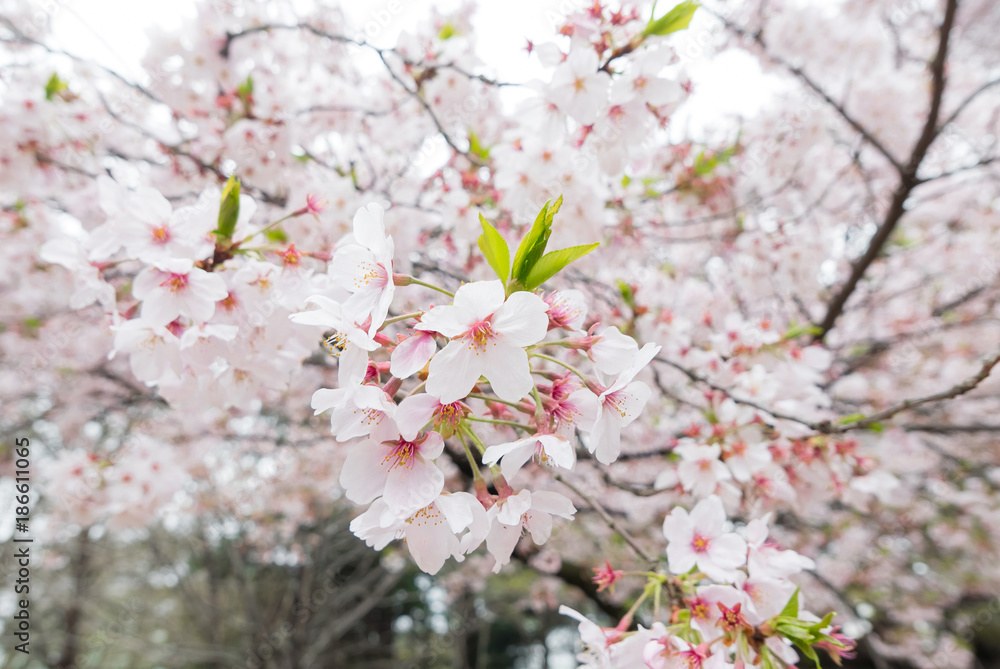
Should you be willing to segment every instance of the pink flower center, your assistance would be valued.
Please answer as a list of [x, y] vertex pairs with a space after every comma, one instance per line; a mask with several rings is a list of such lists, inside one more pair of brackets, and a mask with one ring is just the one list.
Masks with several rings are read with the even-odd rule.
[[166, 224], [164, 224], [152, 229], [153, 243], [162, 245], [168, 242], [171, 236]]
[[485, 348], [486, 344], [492, 341], [496, 338], [496, 334], [492, 328], [489, 317], [476, 323], [462, 336], [469, 342], [470, 347], [481, 351]]
[[167, 279], [159, 284], [162, 287], [167, 287], [172, 292], [176, 292], [185, 289], [188, 283], [188, 275], [184, 274], [170, 273]]
[[628, 415], [628, 412], [625, 407], [625, 403], [626, 397], [624, 393], [620, 391], [615, 391], [606, 395], [603, 402], [603, 405], [606, 410], [616, 412], [622, 419], [626, 419]]
[[691, 544], [692, 549], [697, 553], [706, 553], [710, 544], [710, 538], [701, 535], [696, 533]]
[[440, 425], [445, 424], [449, 425], [455, 429], [464, 416], [463, 405], [458, 401], [452, 403], [440, 405], [435, 419], [435, 425]]
[[705, 471], [710, 471], [712, 463], [709, 459], [703, 459], [698, 461], [698, 466], [700, 470]]
[[382, 288], [386, 286], [388, 282], [388, 274], [385, 267], [379, 263], [365, 261], [359, 265], [360, 273], [355, 277], [354, 284], [357, 291], [373, 285], [377, 288]]
[[408, 469], [412, 469], [413, 463], [419, 451], [417, 444], [401, 438], [387, 454], [383, 460], [383, 465], [389, 463], [389, 469], [391, 470], [397, 467], [404, 467]]

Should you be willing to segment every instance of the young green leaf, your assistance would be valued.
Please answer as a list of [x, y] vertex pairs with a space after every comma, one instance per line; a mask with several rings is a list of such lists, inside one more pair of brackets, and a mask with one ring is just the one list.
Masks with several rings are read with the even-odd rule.
[[810, 659], [814, 662], [817, 669], [821, 669], [821, 665], [817, 654], [814, 648], [806, 642], [796, 639], [792, 639], [792, 641], [806, 657]]
[[288, 237], [286, 233], [280, 228], [273, 228], [264, 232], [265, 236], [268, 240], [280, 243], [284, 243], [288, 241]]
[[506, 242], [496, 229], [480, 214], [479, 216], [483, 232], [478, 241], [479, 247], [487, 261], [498, 277], [502, 282], [506, 283], [510, 273], [510, 263], [509, 248]]
[[228, 180], [223, 190], [222, 194], [217, 227], [215, 231], [216, 237], [220, 240], [231, 240], [234, 233], [239, 213], [240, 181], [233, 175]]
[[58, 74], [53, 73], [45, 86], [45, 96], [46, 100], [51, 101], [58, 94], [67, 89], [67, 83], [59, 78]]
[[700, 5], [692, 0], [684, 0], [659, 19], [651, 19], [649, 23], [643, 32], [643, 36], [657, 35], [661, 36], [682, 30], [687, 28], [690, 23], [695, 12]]
[[794, 618], [798, 618], [799, 606], [798, 602], [799, 598], [799, 588], [797, 588], [779, 615], [783, 617], [786, 616]]
[[568, 265], [591, 252], [598, 247], [599, 241], [591, 244], [570, 247], [548, 253], [538, 260], [530, 272], [524, 284], [528, 290], [533, 290], [552, 277]]
[[527, 278], [534, 265], [543, 256], [551, 231], [552, 219], [563, 203], [561, 194], [555, 202], [547, 201], [540, 211], [527, 235], [523, 238], [516, 251], [511, 272], [511, 278], [522, 286], [526, 286]]

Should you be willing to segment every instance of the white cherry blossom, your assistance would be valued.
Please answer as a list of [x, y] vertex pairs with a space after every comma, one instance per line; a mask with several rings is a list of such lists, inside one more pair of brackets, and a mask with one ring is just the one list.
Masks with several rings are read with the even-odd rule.
[[544, 336], [548, 325], [547, 306], [541, 298], [526, 292], [516, 292], [505, 300], [503, 284], [499, 280], [465, 284], [457, 291], [452, 305], [435, 307], [425, 314], [416, 329], [437, 332], [451, 339], [447, 346], [431, 359], [426, 391], [438, 396], [444, 404], [466, 397], [481, 377], [485, 375], [497, 397], [509, 401], [518, 401], [528, 393], [533, 385], [525, 347], [539, 342]]
[[724, 583], [731, 583], [736, 580], [739, 567], [746, 563], [747, 551], [746, 541], [737, 534], [725, 531], [726, 515], [720, 498], [713, 495], [698, 502], [690, 513], [681, 507], [675, 507], [664, 520], [663, 531], [668, 542], [667, 557], [671, 573], [680, 574], [686, 573], [694, 567], [714, 580]]

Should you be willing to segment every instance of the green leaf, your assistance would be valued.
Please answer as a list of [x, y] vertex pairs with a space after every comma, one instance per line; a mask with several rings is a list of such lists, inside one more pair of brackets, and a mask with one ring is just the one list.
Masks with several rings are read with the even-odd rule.
[[439, 32], [438, 36], [440, 40], [444, 41], [458, 34], [453, 24], [449, 22], [444, 25]]
[[799, 588], [797, 588], [779, 615], [780, 616], [786, 616], [797, 619], [799, 611], [799, 606], [798, 602], [799, 594]]
[[617, 286], [620, 294], [623, 300], [629, 308], [634, 310], [636, 305], [634, 292], [630, 285], [621, 280], [617, 280]]
[[524, 285], [529, 290], [533, 290], [555, 275], [569, 264], [588, 254], [599, 246], [599, 241], [591, 244], [570, 247], [548, 253], [538, 260], [530, 272]]
[[474, 131], [470, 129], [468, 132], [468, 137], [470, 146], [469, 151], [485, 161], [489, 159], [490, 149], [482, 144], [481, 141]]
[[856, 413], [854, 414], [848, 415], [841, 418], [837, 421], [839, 425], [844, 425], [852, 423], [857, 422], [865, 418], [865, 414], [861, 413]]
[[510, 270], [510, 259], [509, 248], [506, 242], [496, 229], [480, 214], [479, 216], [483, 232], [478, 241], [479, 247], [487, 261], [500, 280], [506, 284]]
[[254, 83], [251, 75], [248, 76], [244, 83], [240, 84], [237, 89], [237, 94], [242, 98], [253, 94], [254, 88]]
[[659, 19], [651, 19], [649, 23], [643, 32], [643, 36], [658, 35], [667, 35], [687, 28], [690, 23], [695, 12], [700, 5], [692, 0], [684, 0]]
[[816, 335], [821, 333], [823, 331], [818, 326], [810, 324], [802, 325], [793, 325], [783, 334], [782, 340], [789, 340], [797, 338], [804, 335]]
[[511, 272], [511, 278], [522, 286], [526, 286], [527, 278], [535, 264], [543, 256], [551, 231], [552, 219], [562, 205], [562, 196], [560, 195], [555, 202], [547, 201], [540, 211], [527, 235], [522, 240], [515, 255]]
[[792, 641], [802, 652], [805, 656], [814, 662], [817, 669], [821, 669], [821, 667], [818, 656], [814, 648], [807, 643], [793, 638]]
[[707, 155], [705, 151], [702, 151], [695, 160], [694, 169], [695, 174], [699, 176], [706, 176], [713, 172], [719, 165], [727, 164], [732, 156], [736, 154], [736, 149], [734, 145], [733, 147], [728, 147], [711, 155]]
[[216, 237], [220, 240], [231, 240], [234, 233], [239, 214], [240, 205], [239, 201], [240, 193], [240, 182], [234, 175], [229, 177], [222, 194], [217, 227], [215, 231]]
[[265, 236], [268, 240], [280, 243], [284, 243], [288, 241], [288, 235], [280, 228], [273, 228], [265, 231]]
[[55, 96], [68, 88], [68, 84], [60, 79], [57, 73], [53, 73], [45, 86], [45, 99], [51, 102]]

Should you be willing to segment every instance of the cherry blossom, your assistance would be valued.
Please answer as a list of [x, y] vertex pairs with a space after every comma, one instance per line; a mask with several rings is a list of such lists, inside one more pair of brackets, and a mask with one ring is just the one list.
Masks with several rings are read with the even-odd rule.
[[526, 395], [532, 387], [527, 355], [522, 348], [538, 343], [544, 336], [548, 325], [547, 305], [535, 295], [524, 292], [515, 293], [505, 300], [503, 285], [498, 280], [466, 284], [456, 292], [453, 305], [435, 307], [424, 315], [416, 329], [439, 333], [451, 339], [447, 346], [431, 359], [426, 391], [441, 398], [442, 402], [449, 403], [466, 397], [481, 376], [485, 376], [499, 398], [510, 401], [517, 401]]
[[599, 62], [595, 52], [583, 45], [571, 51], [564, 63], [557, 68], [547, 88], [547, 97], [562, 110], [583, 125], [593, 124], [607, 104], [610, 78], [606, 72], [598, 71]]
[[225, 298], [228, 293], [223, 279], [193, 266], [192, 261], [183, 259], [170, 259], [160, 261], [142, 271], [136, 276], [132, 291], [133, 295], [142, 302], [142, 317], [153, 325], [165, 325], [182, 316], [199, 323], [209, 320], [214, 314], [217, 302]]
[[439, 434], [430, 432], [409, 440], [401, 436], [393, 423], [388, 422], [379, 426], [366, 441], [351, 447], [339, 478], [348, 498], [357, 503], [366, 503], [381, 496], [386, 506], [386, 513], [396, 517], [409, 515], [430, 504], [443, 490], [444, 475], [433, 462], [443, 451], [444, 443]]
[[651, 391], [647, 385], [633, 379], [656, 355], [661, 348], [657, 345], [649, 343], [636, 353], [629, 364], [608, 387], [597, 387], [593, 389], [582, 389], [570, 396], [570, 400], [583, 407], [584, 415], [594, 416], [594, 421], [589, 429], [591, 433], [587, 444], [589, 449], [602, 464], [609, 464], [617, 459], [620, 452], [620, 430], [636, 419], [651, 395]]
[[386, 235], [383, 220], [384, 211], [377, 203], [371, 203], [358, 211], [354, 218], [354, 243], [339, 247], [330, 265], [330, 273], [334, 281], [352, 294], [342, 305], [346, 314], [356, 322], [362, 322], [371, 317], [368, 334], [373, 335], [385, 320], [394, 292], [392, 256], [394, 251], [393, 237]]
[[482, 454], [483, 464], [496, 464], [499, 460], [501, 471], [506, 479], [511, 479], [528, 460], [534, 459], [540, 464], [568, 469], [572, 469], [576, 461], [575, 449], [565, 438], [551, 434], [538, 434], [516, 441], [492, 445]]
[[736, 533], [725, 531], [726, 515], [720, 498], [713, 495], [699, 501], [689, 514], [684, 508], [676, 507], [664, 521], [663, 531], [667, 541], [667, 555], [670, 571], [676, 574], [686, 573], [694, 567], [716, 581], [731, 584], [737, 577], [737, 568], [745, 564], [747, 557], [745, 540]]

